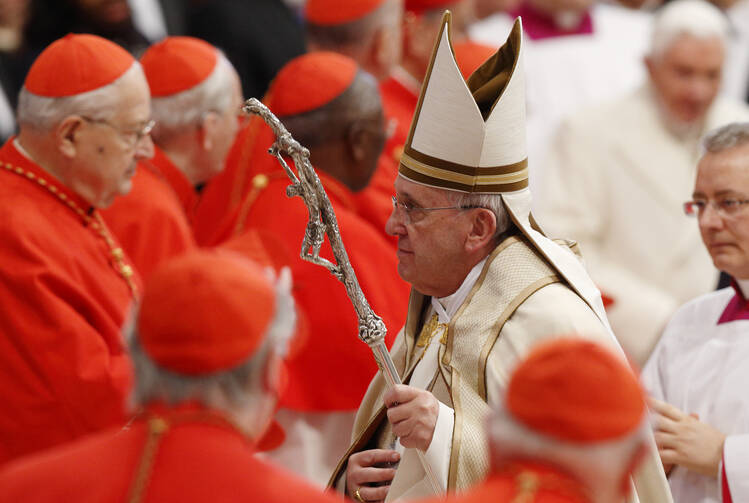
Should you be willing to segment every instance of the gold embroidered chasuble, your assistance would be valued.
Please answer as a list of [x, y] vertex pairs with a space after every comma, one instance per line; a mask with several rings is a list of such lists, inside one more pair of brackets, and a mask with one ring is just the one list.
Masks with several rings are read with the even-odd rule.
[[[483, 420], [489, 409], [487, 402], [487, 372], [508, 376], [507, 361], [516, 362], [517, 352], [525, 349], [506, 344], [495, 347], [505, 324], [526, 299], [545, 286], [561, 282], [555, 272], [522, 236], [511, 236], [498, 245], [488, 258], [476, 283], [444, 331], [443, 326], [434, 323], [434, 336], [441, 338], [438, 369], [429, 388], [439, 401], [454, 409], [455, 413], [447, 488], [462, 490], [482, 479], [488, 470], [488, 457]], [[387, 386], [379, 373], [371, 383], [359, 409], [354, 426], [351, 446], [331, 478], [330, 484], [343, 486], [346, 460], [350, 454], [364, 449], [389, 447], [389, 441], [392, 437], [382, 401]], [[429, 304], [429, 298], [412, 290], [406, 323], [391, 351], [394, 363], [406, 384], [429, 344], [418, 344], [418, 340], [429, 336], [429, 320], [424, 320]], [[576, 295], [560, 283], [558, 287], [562, 288], [571, 295]], [[590, 309], [590, 319], [598, 320]], [[606, 333], [601, 325], [600, 334]]]

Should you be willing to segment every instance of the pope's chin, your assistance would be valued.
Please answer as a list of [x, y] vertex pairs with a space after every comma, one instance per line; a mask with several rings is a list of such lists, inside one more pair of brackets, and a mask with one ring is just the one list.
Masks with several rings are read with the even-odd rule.
[[413, 268], [411, 264], [404, 260], [404, 259], [399, 253], [399, 261], [397, 267], [397, 271], [400, 277], [409, 284], [413, 284]]

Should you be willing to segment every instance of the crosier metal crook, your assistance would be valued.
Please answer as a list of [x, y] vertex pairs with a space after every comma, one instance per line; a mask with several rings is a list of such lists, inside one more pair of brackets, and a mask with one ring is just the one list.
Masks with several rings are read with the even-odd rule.
[[[275, 115], [256, 98], [248, 99], [243, 108], [244, 113], [259, 115], [273, 132], [276, 139], [268, 152], [278, 160], [292, 183], [285, 189], [289, 197], [300, 196], [308, 209], [309, 217], [302, 244], [300, 255], [302, 259], [324, 267], [343, 284], [357, 314], [359, 338], [369, 346], [388, 386], [391, 387], [402, 382], [384, 342], [387, 330], [381, 318], [375, 314], [362, 291], [350, 262], [340, 235], [336, 216], [329, 199], [320, 181], [309, 160], [309, 151], [295, 140]], [[442, 490], [431, 467], [426, 459], [423, 451], [416, 449], [419, 458], [434, 492], [438, 495]], [[319, 256], [320, 249], [327, 234], [333, 253], [335, 263]], [[282, 155], [290, 156], [296, 169], [296, 174], [288, 165]]]

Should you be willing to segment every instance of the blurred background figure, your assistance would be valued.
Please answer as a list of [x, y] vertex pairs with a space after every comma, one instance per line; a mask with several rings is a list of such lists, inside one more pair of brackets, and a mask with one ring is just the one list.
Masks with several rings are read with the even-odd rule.
[[28, 21], [30, 0], [3, 0], [0, 4], [0, 142], [4, 143], [8, 138], [16, 132], [15, 110], [17, 105], [17, 95], [27, 71], [31, 63], [19, 53], [24, 41], [24, 31]]
[[[403, 46], [400, 66], [394, 68], [390, 78], [381, 84], [386, 115], [395, 119], [392, 141], [397, 143], [394, 151], [398, 159], [408, 136], [411, 122], [417, 103], [422, 81], [427, 71], [435, 40], [439, 32], [444, 10], [449, 10], [453, 13], [452, 40], [457, 43], [466, 38], [466, 29], [473, 19], [472, 6], [469, 0], [405, 0], [405, 13], [403, 18], [402, 37]], [[497, 48], [505, 40], [501, 40], [496, 44]], [[502, 33], [510, 32], [509, 28]]]
[[749, 101], [749, 0], [711, 0], [713, 4], [724, 12], [728, 19], [730, 27], [727, 48], [726, 62], [721, 90], [729, 97], [739, 100]]
[[141, 162], [133, 182], [133, 191], [118, 200], [104, 212], [105, 219], [144, 278], [159, 262], [195, 246], [191, 224], [199, 199], [200, 189], [224, 168], [226, 158], [239, 128], [238, 116], [243, 103], [239, 78], [231, 64], [220, 51], [204, 41], [190, 37], [169, 37], [149, 48], [141, 59], [152, 97], [152, 115], [156, 124], [152, 133], [156, 147], [153, 159]]
[[285, 269], [276, 281], [268, 271], [238, 255], [223, 251], [193, 251], [159, 267], [148, 280], [137, 315], [128, 335], [136, 376], [133, 403], [140, 413], [127, 428], [107, 431], [16, 463], [0, 475], [0, 501], [60, 502], [75, 494], [76, 501], [95, 502], [146, 501], [310, 501], [323, 502], [333, 500], [284, 471], [260, 461], [254, 453], [282, 441], [282, 431], [270, 422], [281, 386], [282, 359], [294, 329], [294, 312], [289, 271]]
[[518, 8], [522, 1], [523, 0], [472, 0], [473, 4], [473, 14], [475, 18], [475, 21], [479, 21], [501, 12], [511, 12]]
[[304, 36], [300, 21], [282, 0], [190, 0], [190, 8], [187, 15], [187, 34], [206, 40], [223, 51], [236, 69], [240, 77], [244, 97], [262, 98], [266, 91], [270, 82], [287, 61], [305, 52]]
[[352, 58], [365, 70], [380, 80], [388, 77], [395, 66], [400, 63], [401, 45], [401, 22], [403, 14], [403, 0], [369, 0], [354, 2], [342, 0], [308, 0], [305, 6], [305, 26], [308, 51], [335, 51]]
[[551, 146], [545, 165], [546, 173], [544, 197], [539, 198], [544, 222], [553, 235], [569, 235], [578, 240], [593, 279], [614, 303], [606, 310], [613, 329], [626, 352], [640, 365], [645, 363], [667, 321], [680, 303], [717, 287], [718, 273], [701, 245], [698, 230], [683, 214], [680, 203], [689, 198], [693, 185], [700, 137], [714, 127], [749, 116], [746, 105], [718, 97], [728, 28], [724, 16], [717, 8], [701, 0], [678, 0], [668, 4], [657, 15], [649, 54], [645, 61], [649, 82], [617, 100], [570, 116], [560, 126]]
[[186, 32], [186, 17], [191, 0], [128, 0], [133, 22], [137, 29], [152, 43], [159, 41], [168, 35], [180, 35]]
[[643, 380], [654, 398], [656, 438], [664, 466], [671, 471], [669, 479], [675, 501], [687, 503], [724, 503], [749, 501], [749, 401], [746, 391], [749, 370], [746, 363], [749, 356], [749, 341], [746, 336], [749, 325], [749, 214], [749, 122], [729, 124], [709, 133], [704, 142], [705, 151], [699, 163], [691, 201], [684, 206], [689, 215], [696, 218], [703, 243], [716, 267], [734, 277], [732, 287], [705, 294], [687, 303], [673, 316], [643, 373]]
[[508, 13], [499, 12], [471, 26], [469, 32], [472, 40], [496, 47], [503, 43], [502, 35], [508, 31], [515, 16], [521, 16], [525, 32], [528, 154], [531, 165], [530, 182], [532, 190], [542, 189], [545, 181], [543, 164], [551, 137], [559, 121], [565, 116], [591, 104], [616, 97], [642, 83], [645, 77], [642, 59], [646, 54], [650, 29], [650, 14], [626, 9], [618, 5], [590, 0], [525, 0], [518, 8]]
[[620, 357], [593, 342], [568, 337], [537, 344], [513, 371], [502, 400], [491, 412], [486, 424], [490, 455], [490, 469], [486, 479], [463, 494], [437, 500], [453, 503], [488, 502], [621, 503], [631, 491], [630, 476], [638, 467], [646, 452], [649, 424], [644, 392], [633, 372]]
[[33, 52], [47, 45], [52, 41], [69, 33], [92, 33], [117, 43], [137, 57], [148, 47], [149, 41], [133, 22], [132, 12], [127, 0], [31, 0], [31, 15], [25, 36], [28, 49]]

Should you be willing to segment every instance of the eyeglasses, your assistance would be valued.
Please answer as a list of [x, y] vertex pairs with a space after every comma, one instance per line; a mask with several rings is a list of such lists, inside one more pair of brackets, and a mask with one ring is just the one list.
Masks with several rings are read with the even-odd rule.
[[79, 116], [84, 120], [91, 123], [106, 125], [114, 130], [132, 147], [136, 145], [147, 136], [151, 133], [156, 124], [154, 120], [150, 120], [142, 126], [126, 130], [112, 124], [106, 120], [102, 119], [95, 119], [84, 116]]
[[411, 204], [398, 201], [396, 197], [392, 196], [393, 211], [402, 211], [406, 225], [412, 223], [413, 219], [413, 214], [417, 214], [420, 212], [454, 209], [462, 210], [479, 208], [479, 206], [457, 206], [435, 207], [422, 207], [412, 206]]
[[695, 200], [684, 203], [684, 212], [687, 216], [694, 217], [699, 217], [703, 215], [707, 206], [711, 206], [719, 216], [726, 218], [730, 218], [738, 214], [743, 209], [746, 204], [749, 204], [749, 199], [735, 199], [727, 198], [716, 201]]

